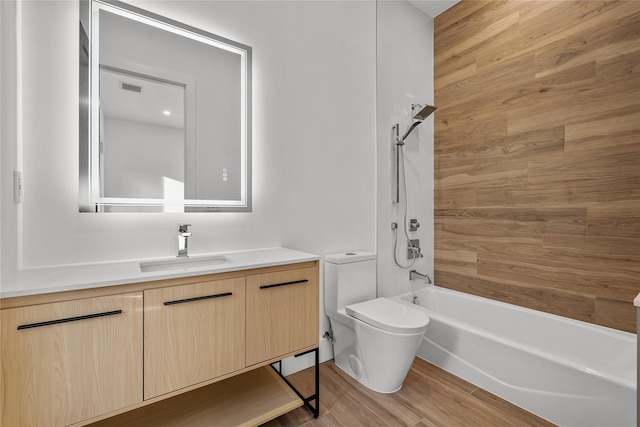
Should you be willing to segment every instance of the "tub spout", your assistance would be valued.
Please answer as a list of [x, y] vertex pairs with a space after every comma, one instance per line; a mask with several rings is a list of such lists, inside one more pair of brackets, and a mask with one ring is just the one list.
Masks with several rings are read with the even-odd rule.
[[432, 280], [428, 274], [422, 274], [415, 270], [411, 270], [410, 273], [410, 280], [420, 279], [424, 279], [425, 283], [430, 284], [432, 284]]

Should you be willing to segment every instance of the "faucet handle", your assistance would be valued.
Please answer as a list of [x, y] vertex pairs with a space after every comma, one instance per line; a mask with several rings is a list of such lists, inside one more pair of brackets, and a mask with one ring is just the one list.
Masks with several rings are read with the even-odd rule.
[[177, 230], [181, 233], [184, 233], [188, 232], [188, 227], [192, 226], [190, 225], [192, 224], [179, 224], [179, 230]]

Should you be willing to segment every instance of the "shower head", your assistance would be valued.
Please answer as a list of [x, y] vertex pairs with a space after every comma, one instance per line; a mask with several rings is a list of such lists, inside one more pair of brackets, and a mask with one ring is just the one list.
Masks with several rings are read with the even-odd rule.
[[403, 142], [411, 132], [437, 109], [437, 107], [431, 105], [427, 105], [411, 104], [412, 112], [419, 109], [419, 111], [413, 115], [413, 122], [399, 141]]
[[431, 105], [427, 105], [421, 106], [418, 104], [413, 104], [412, 107], [412, 111], [415, 111], [415, 109], [420, 108], [420, 110], [416, 115], [415, 113], [413, 119], [422, 121], [424, 120], [432, 114], [437, 108], [437, 107]]

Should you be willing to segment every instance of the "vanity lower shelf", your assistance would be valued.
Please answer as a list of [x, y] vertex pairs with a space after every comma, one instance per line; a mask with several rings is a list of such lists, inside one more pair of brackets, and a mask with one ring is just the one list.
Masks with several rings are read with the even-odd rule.
[[297, 395], [279, 376], [271, 367], [265, 366], [210, 385], [92, 424], [89, 427], [122, 427], [147, 425], [172, 427], [177, 426], [185, 427], [208, 426], [257, 426], [303, 405], [303, 401]]

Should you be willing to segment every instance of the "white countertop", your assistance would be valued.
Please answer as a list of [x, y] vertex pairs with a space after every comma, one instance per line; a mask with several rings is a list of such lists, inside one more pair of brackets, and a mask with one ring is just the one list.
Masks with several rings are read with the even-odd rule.
[[640, 294], [639, 294], [635, 297], [634, 302], [634, 304], [635, 306], [640, 308]]
[[93, 288], [166, 279], [242, 270], [302, 262], [320, 260], [320, 256], [284, 248], [267, 248], [254, 250], [191, 255], [190, 259], [214, 255], [224, 255], [232, 262], [210, 266], [192, 266], [180, 269], [146, 272], [142, 272], [140, 268], [140, 262], [176, 259], [173, 256], [161, 259], [142, 259], [126, 261], [85, 264], [39, 268], [32, 268], [20, 270], [13, 275], [3, 279], [0, 285], [0, 298], [5, 298]]

